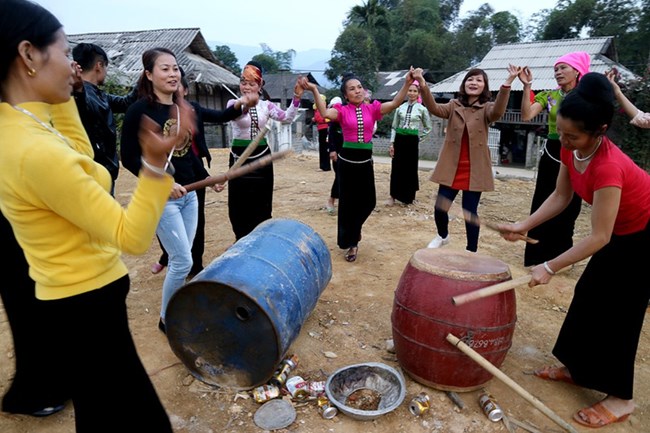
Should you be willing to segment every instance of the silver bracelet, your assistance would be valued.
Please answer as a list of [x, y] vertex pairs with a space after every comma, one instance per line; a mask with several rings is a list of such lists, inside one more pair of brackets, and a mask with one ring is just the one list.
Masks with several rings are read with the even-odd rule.
[[543, 266], [547, 273], [549, 273], [551, 275], [555, 275], [555, 273], [549, 266], [547, 261], [546, 260], [543, 264]]
[[175, 170], [174, 170], [173, 166], [170, 162], [166, 162], [165, 166], [164, 168], [160, 168], [152, 165], [145, 160], [143, 156], [141, 158], [141, 162], [144, 167], [156, 174], [163, 176], [167, 174], [173, 175]]

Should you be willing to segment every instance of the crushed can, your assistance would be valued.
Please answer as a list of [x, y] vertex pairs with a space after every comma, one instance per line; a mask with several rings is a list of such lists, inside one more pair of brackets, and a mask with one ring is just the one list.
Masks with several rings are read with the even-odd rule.
[[308, 391], [311, 397], [319, 397], [325, 394], [325, 389], [326, 381], [309, 381], [308, 384]]
[[503, 412], [501, 408], [493, 397], [489, 393], [485, 392], [479, 396], [479, 404], [482, 410], [485, 414], [492, 422], [496, 422], [500, 421], [503, 417]]
[[285, 385], [290, 373], [297, 367], [298, 363], [298, 359], [297, 355], [293, 354], [283, 360], [269, 381], [271, 384], [276, 386], [280, 388]]
[[286, 386], [287, 390], [293, 399], [300, 400], [306, 400], [310, 395], [309, 389], [309, 384], [300, 376], [293, 376], [286, 381]]
[[254, 400], [258, 403], [264, 403], [275, 398], [279, 397], [281, 393], [280, 388], [274, 385], [263, 385], [256, 388], [252, 391], [252, 395]]
[[338, 409], [330, 403], [329, 399], [325, 396], [319, 396], [317, 399], [318, 410], [321, 415], [324, 419], [332, 419], [338, 414]]
[[409, 405], [409, 410], [412, 414], [416, 416], [420, 416], [429, 410], [430, 406], [430, 397], [425, 393], [423, 392], [418, 395], [412, 399]]

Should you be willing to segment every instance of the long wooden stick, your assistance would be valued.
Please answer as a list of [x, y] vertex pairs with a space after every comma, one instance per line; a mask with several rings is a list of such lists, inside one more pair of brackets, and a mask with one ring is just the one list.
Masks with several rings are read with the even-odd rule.
[[495, 366], [463, 342], [457, 337], [450, 333], [446, 338], [448, 341], [505, 384], [526, 400], [561, 427], [571, 433], [579, 433], [573, 427], [556, 414], [539, 400], [502, 372]]
[[234, 169], [232, 168], [225, 173], [219, 174], [214, 176], [210, 176], [202, 180], [190, 184], [184, 185], [185, 189], [189, 192], [198, 189], [224, 183], [229, 180], [236, 178], [249, 173], [269, 164], [273, 161], [281, 159], [294, 152], [290, 149], [286, 149], [260, 158], [248, 164]]
[[[496, 232], [501, 233], [501, 232], [498, 228], [497, 224], [490, 222], [486, 221], [482, 221], [477, 215], [472, 213], [468, 211], [463, 208], [463, 217], [466, 221], [475, 226], [484, 227]], [[517, 240], [522, 240], [528, 243], [533, 244], [537, 244], [539, 241], [524, 235], [519, 235]], [[453, 201], [443, 196], [437, 196], [436, 201], [440, 200], [441, 202], [445, 204], [450, 208], [453, 203]], [[451, 217], [456, 217], [456, 215], [450, 213]]]
[[234, 163], [230, 170], [236, 169], [243, 165], [244, 163], [256, 148], [271, 128], [268, 122], [264, 127], [247, 146], [242, 154], [238, 158]]
[[[530, 273], [523, 276], [513, 279], [482, 288], [453, 297], [452, 298], [452, 303], [457, 306], [510, 290], [529, 283], [533, 277]], [[557, 274], [572, 269], [572, 266], [568, 266], [555, 272]]]

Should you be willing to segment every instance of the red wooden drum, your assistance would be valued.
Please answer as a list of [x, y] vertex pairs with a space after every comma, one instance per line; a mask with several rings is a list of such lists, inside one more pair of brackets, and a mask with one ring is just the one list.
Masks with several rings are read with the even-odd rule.
[[453, 304], [452, 297], [511, 279], [509, 267], [500, 260], [479, 254], [445, 249], [420, 249], [413, 254], [402, 275], [395, 293], [393, 310], [391, 316], [393, 336], [397, 358], [402, 369], [417, 382], [438, 389], [450, 391], [471, 391], [481, 388], [493, 376], [446, 340], [446, 336], [451, 333], [459, 338], [497, 367], [502, 364], [510, 347], [516, 319], [516, 302], [514, 289], [459, 306]]

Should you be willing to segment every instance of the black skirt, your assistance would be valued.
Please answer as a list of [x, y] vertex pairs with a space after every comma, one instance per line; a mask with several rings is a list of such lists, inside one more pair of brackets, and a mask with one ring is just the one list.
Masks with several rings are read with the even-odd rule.
[[569, 369], [572, 378], [578, 385], [599, 391], [626, 400], [633, 398], [634, 367], [636, 353], [650, 295], [650, 283], [646, 274], [647, 256], [638, 253], [650, 243], [650, 224], [644, 231], [624, 236], [613, 235], [609, 243], [592, 257], [576, 285], [574, 296], [552, 353]]
[[395, 199], [403, 203], [408, 204], [412, 203], [419, 188], [418, 168], [419, 152], [419, 136], [402, 134], [397, 133], [395, 137], [394, 146], [394, 156], [391, 161], [390, 188], [390, 196]]
[[[228, 181], [228, 207], [229, 217], [233, 231], [237, 240], [247, 235], [262, 222], [272, 218], [272, 207], [274, 180], [273, 163], [269, 164], [240, 177]], [[270, 154], [268, 146], [258, 146], [243, 165], [251, 163], [257, 156]], [[240, 156], [246, 147], [233, 147], [231, 151]], [[231, 152], [229, 160], [230, 168], [234, 164], [235, 160]]]
[[340, 151], [338, 161], [339, 191], [338, 228], [337, 243], [340, 248], [345, 249], [358, 245], [361, 238], [362, 226], [375, 208], [376, 202], [376, 195], [372, 154], [372, 150], [353, 149], [345, 148]]
[[[540, 242], [536, 244], [527, 243], [525, 247], [524, 266], [536, 265], [552, 259], [556, 257], [572, 247], [575, 221], [580, 213], [582, 200], [575, 192], [573, 198], [568, 207], [555, 217], [541, 224], [528, 232], [528, 236]], [[559, 141], [549, 139], [546, 144], [546, 150], [540, 158], [536, 184], [531, 206], [531, 214], [536, 211], [555, 189], [558, 174], [560, 167], [560, 151], [561, 145]]]

